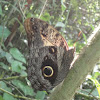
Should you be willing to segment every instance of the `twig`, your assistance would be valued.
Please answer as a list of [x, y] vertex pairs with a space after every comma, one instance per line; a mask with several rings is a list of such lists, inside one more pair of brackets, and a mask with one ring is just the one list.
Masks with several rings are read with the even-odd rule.
[[70, 1], [67, 14], [65, 22], [65, 27], [68, 22], [68, 19], [71, 7], [71, 1]]
[[100, 98], [100, 97], [96, 97], [92, 95], [88, 95], [78, 92], [77, 91], [76, 95], [80, 95], [86, 98], [90, 99], [94, 99], [95, 98], [97, 100], [99, 100]]
[[20, 94], [20, 95], [24, 96], [24, 95], [21, 91], [20, 92], [18, 88], [8, 82], [4, 80], [3, 82], [4, 82], [12, 87], [17, 90]]
[[[88, 94], [91, 93], [83, 89], [80, 90], [87, 92], [85, 93], [89, 93], [87, 94], [89, 95], [85, 95], [92, 98], [95, 98], [96, 100], [100, 99], [100, 98], [98, 98], [95, 96], [91, 94]], [[82, 94], [80, 92], [76, 92], [79, 94]], [[82, 93], [84, 95], [86, 94], [84, 94]]]
[[4, 80], [8, 81], [7, 80], [17, 79], [22, 78], [26, 78], [26, 76], [11, 76], [13, 77], [9, 77], [0, 79], [0, 81]]
[[[24, 11], [26, 7], [21, 8], [23, 7], [21, 7], [20, 2], [22, 1], [18, 0], [19, 8], [21, 12], [24, 17], [25, 18], [26, 18], [24, 12], [23, 13], [23, 8], [24, 8]], [[23, 0], [23, 2], [24, 2], [24, 1]]]
[[36, 99], [32, 99], [24, 96], [15, 95], [12, 93], [1, 88], [0, 89], [0, 90], [16, 98], [18, 98], [28, 100], [34, 100]]
[[43, 7], [39, 16], [39, 18], [40, 18], [44, 10], [48, 0], [46, 0]]

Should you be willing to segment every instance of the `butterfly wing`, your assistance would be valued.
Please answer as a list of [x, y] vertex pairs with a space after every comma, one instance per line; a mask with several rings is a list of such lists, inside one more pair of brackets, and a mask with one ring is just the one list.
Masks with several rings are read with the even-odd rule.
[[27, 33], [29, 48], [29, 58], [27, 71], [28, 73], [28, 79], [30, 80], [32, 87], [36, 90], [45, 90], [47, 91], [51, 89], [57, 85], [61, 82], [62, 82], [65, 77], [69, 71], [70, 65], [73, 59], [73, 55], [74, 49], [72, 49], [70, 50], [66, 44], [66, 42], [62, 36], [60, 35], [58, 31], [51, 26], [45, 22], [39, 19], [33, 18], [28, 18], [30, 19], [26, 19], [24, 25]]

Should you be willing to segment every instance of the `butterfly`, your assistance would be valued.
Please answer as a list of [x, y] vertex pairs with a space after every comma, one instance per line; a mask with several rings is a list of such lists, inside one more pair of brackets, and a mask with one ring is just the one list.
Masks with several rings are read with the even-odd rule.
[[36, 92], [38, 90], [43, 91], [47, 91], [52, 89], [56, 86], [62, 82], [68, 73], [70, 68], [70, 64], [72, 63], [74, 56], [74, 49], [69, 49], [69, 48], [66, 41], [62, 36], [54, 27], [50, 25], [46, 22], [42, 20], [35, 18], [29, 18], [25, 20], [24, 25], [27, 35], [28, 40], [29, 56], [27, 71], [28, 75], [28, 78], [31, 84], [31, 85]]

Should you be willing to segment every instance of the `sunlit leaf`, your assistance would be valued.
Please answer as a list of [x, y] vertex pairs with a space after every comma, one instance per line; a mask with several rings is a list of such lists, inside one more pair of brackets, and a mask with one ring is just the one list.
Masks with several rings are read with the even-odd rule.
[[95, 84], [98, 91], [99, 97], [100, 95], [100, 85], [97, 79], [96, 79], [92, 77], [88, 78], [92, 81], [93, 81], [94, 85]]
[[93, 77], [96, 79], [99, 75], [100, 77], [100, 72], [95, 72]]
[[100, 83], [97, 87], [97, 89], [100, 97]]

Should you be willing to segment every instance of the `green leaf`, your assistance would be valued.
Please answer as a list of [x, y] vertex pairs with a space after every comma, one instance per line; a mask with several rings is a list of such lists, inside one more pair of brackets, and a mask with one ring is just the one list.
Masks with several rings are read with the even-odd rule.
[[1, 26], [0, 27], [0, 38], [4, 37], [2, 38], [7, 38], [8, 36], [9, 34], [10, 36], [10, 30], [9, 32], [8, 28]]
[[32, 13], [29, 12], [29, 14], [28, 12], [26, 18], [28, 18], [32, 17]]
[[62, 6], [61, 4], [62, 11], [65, 11], [66, 10], [66, 6], [64, 4], [63, 0], [61, 0], [61, 2]]
[[12, 71], [20, 73], [27, 68], [24, 67], [26, 66], [23, 66], [21, 62], [17, 61], [14, 61], [11, 63]]
[[22, 82], [18, 80], [12, 80], [12, 83], [17, 87], [22, 90], [25, 95], [28, 95], [33, 96], [34, 94], [33, 89], [29, 87], [29, 86]]
[[11, 92], [12, 91], [11, 88], [7, 87], [7, 85], [2, 81], [0, 81], [0, 87], [5, 90]]
[[52, 16], [50, 16], [50, 14], [46, 12], [47, 13], [45, 13], [39, 18], [45, 21], [50, 21], [50, 20]]
[[91, 76], [92, 77], [88, 77], [88, 79], [90, 79], [95, 85], [98, 91], [99, 97], [100, 95], [100, 85], [99, 81]]
[[0, 47], [0, 58], [1, 58], [5, 57], [6, 53], [7, 52], [3, 51]]
[[38, 91], [36, 95], [35, 99], [44, 100], [45, 96], [46, 93], [42, 91]]
[[10, 53], [6, 52], [6, 55], [5, 56], [8, 62], [11, 64], [14, 60], [11, 55]]
[[88, 96], [89, 94], [87, 93], [91, 93], [90, 92], [92, 93], [90, 95], [99, 96], [98, 93], [97, 89], [96, 88], [91, 92], [91, 89], [86, 89], [78, 90], [78, 92], [82, 93]]
[[95, 72], [93, 78], [95, 78], [96, 79], [99, 75], [100, 77], [100, 72]]
[[0, 96], [0, 100], [4, 100], [2, 96]]
[[90, 26], [92, 29], [93, 31], [95, 28], [91, 23], [90, 25]]
[[0, 67], [1, 67], [6, 70], [8, 71], [9, 69], [9, 67], [2, 62], [0, 62]]
[[10, 95], [6, 93], [3, 94], [3, 99], [6, 100], [17, 100], [17, 99]]
[[87, 45], [87, 39], [85, 34], [83, 32], [82, 34]]
[[0, 15], [3, 15], [2, 10], [1, 4], [0, 6]]
[[23, 54], [16, 48], [11, 48], [10, 51], [10, 55], [11, 53], [13, 57], [18, 60], [24, 63], [26, 63], [26, 61]]
[[27, 76], [27, 73], [25, 71], [21, 71], [21, 76]]
[[65, 27], [65, 24], [61, 22], [56, 22], [58, 23], [54, 26], [57, 27]]
[[99, 96], [97, 88], [95, 88], [92, 92], [91, 94], [95, 96]]

